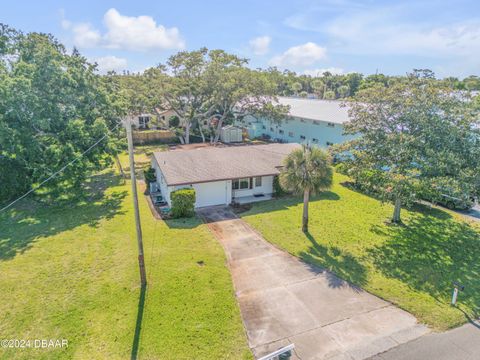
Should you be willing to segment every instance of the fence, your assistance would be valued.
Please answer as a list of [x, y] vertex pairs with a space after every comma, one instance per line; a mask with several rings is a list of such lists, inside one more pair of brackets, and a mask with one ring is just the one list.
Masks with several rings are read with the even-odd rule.
[[168, 130], [146, 130], [144, 131], [134, 131], [132, 134], [134, 144], [139, 144], [164, 143], [170, 143], [177, 142], [177, 138], [173, 132]]

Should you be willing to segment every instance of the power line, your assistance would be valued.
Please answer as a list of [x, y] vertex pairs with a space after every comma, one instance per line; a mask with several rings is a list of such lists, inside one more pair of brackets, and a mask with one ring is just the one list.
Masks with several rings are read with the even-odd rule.
[[[31, 193], [38, 189], [47, 182], [65, 170], [69, 166], [81, 158], [90, 151], [108, 136], [108, 132], [104, 135], [86, 150], [81, 154], [68, 163], [60, 169], [51, 175], [46, 179], [36, 186], [32, 188], [24, 194], [13, 201], [4, 207], [0, 209], [0, 213], [6, 210], [19, 201], [27, 196]], [[119, 123], [112, 129], [108, 131], [111, 132], [115, 130], [121, 124]]]

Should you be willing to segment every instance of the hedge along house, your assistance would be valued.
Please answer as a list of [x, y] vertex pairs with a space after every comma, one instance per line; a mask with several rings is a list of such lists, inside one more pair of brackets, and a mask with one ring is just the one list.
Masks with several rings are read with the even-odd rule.
[[349, 121], [348, 111], [348, 107], [341, 107], [341, 101], [297, 98], [279, 97], [278, 102], [282, 105], [289, 105], [290, 109], [289, 114], [278, 123], [267, 118], [256, 118], [252, 116], [246, 116], [243, 120], [237, 121], [237, 125], [246, 128], [251, 139], [256, 138], [268, 138], [274, 141], [283, 142], [306, 143], [324, 148], [334, 144], [341, 143], [352, 138], [352, 136], [343, 135], [343, 124]]
[[273, 177], [279, 174], [285, 157], [293, 150], [301, 146], [297, 144], [268, 144], [266, 145], [250, 145], [226, 147], [212, 147], [188, 150], [178, 150], [154, 153], [152, 159], [152, 166], [155, 170], [157, 183], [164, 200], [171, 206], [170, 192], [183, 188], [193, 188], [196, 192], [195, 208], [218, 205], [228, 205], [232, 203], [245, 203], [263, 200], [271, 199], [273, 192]]

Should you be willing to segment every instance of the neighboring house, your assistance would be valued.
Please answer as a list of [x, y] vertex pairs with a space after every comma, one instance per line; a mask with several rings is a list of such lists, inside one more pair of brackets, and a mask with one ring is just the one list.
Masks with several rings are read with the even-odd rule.
[[177, 116], [176, 112], [173, 110], [164, 110], [162, 111], [158, 111], [158, 116], [157, 116], [159, 123], [162, 127], [167, 128], [169, 127], [169, 122], [171, 118]]
[[354, 137], [343, 135], [343, 124], [349, 121], [348, 109], [341, 106], [341, 102], [332, 100], [324, 100], [297, 98], [278, 97], [279, 104], [290, 106], [289, 116], [279, 122], [272, 121], [266, 118], [256, 118], [251, 116], [247, 116], [242, 120], [237, 122], [237, 126], [242, 126], [246, 128], [251, 139], [260, 137], [269, 138], [274, 141], [285, 142], [306, 143], [323, 147], [327, 147], [334, 144], [341, 143]]
[[132, 124], [135, 128], [140, 129], [149, 129], [152, 119], [154, 119], [154, 115], [150, 114], [139, 114], [141, 115], [133, 116], [132, 119]]
[[170, 195], [172, 191], [183, 188], [194, 188], [196, 192], [196, 207], [219, 205], [227, 205], [233, 202], [240, 203], [252, 202], [271, 198], [273, 191], [273, 182], [274, 176], [278, 175], [284, 159], [291, 151], [301, 146], [298, 144], [269, 144], [261, 145], [222, 147], [211, 147], [189, 150], [179, 150], [160, 152], [154, 152], [152, 159], [152, 166], [155, 170], [158, 185], [160, 189], [164, 200], [171, 206]]

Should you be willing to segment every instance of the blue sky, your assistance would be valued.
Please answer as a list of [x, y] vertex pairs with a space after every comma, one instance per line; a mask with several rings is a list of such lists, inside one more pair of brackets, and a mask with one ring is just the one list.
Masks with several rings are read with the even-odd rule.
[[210, 48], [221, 48], [248, 58], [252, 67], [267, 67], [272, 65], [302, 73], [315, 74], [326, 69], [338, 73], [356, 71], [368, 74], [379, 72], [396, 75], [403, 74], [415, 68], [431, 68], [439, 77], [454, 76], [480, 75], [480, 2], [471, 0], [441, 1], [360, 1], [338, 0], [317, 1], [297, 0], [285, 1], [281, 0], [195, 1], [122, 1], [91, 0], [75, 1], [4, 1], [0, 13], [0, 22], [25, 31], [51, 32], [69, 48], [76, 46], [90, 60], [97, 61], [102, 72], [110, 69], [139, 71], [162, 62], [170, 55], [181, 49], [193, 50], [203, 46]]

